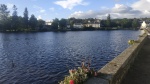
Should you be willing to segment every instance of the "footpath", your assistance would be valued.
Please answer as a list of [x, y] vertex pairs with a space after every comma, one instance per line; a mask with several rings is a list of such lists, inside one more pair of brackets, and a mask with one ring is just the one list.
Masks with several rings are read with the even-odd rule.
[[124, 78], [121, 84], [150, 84], [150, 37], [141, 49], [137, 57], [134, 62], [134, 64], [133, 64]]

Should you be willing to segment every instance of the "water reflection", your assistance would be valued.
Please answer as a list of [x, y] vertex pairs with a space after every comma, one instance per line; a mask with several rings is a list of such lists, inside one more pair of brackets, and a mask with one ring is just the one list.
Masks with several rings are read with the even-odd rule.
[[117, 31], [91, 31], [69, 32], [53, 32], [31, 33], [0, 33], [0, 84], [13, 84], [11, 83], [20, 84], [53, 84], [57, 84], [59, 80], [61, 80], [64, 76], [64, 75], [68, 74], [68, 69], [69, 69], [80, 66], [83, 59], [87, 59], [91, 57], [92, 63], [91, 67], [95, 68], [97, 70], [100, 68], [116, 56], [126, 48], [129, 47], [127, 43], [128, 39], [137, 39], [139, 32], [137, 31], [126, 30], [122, 31], [123, 30], [119, 30]]

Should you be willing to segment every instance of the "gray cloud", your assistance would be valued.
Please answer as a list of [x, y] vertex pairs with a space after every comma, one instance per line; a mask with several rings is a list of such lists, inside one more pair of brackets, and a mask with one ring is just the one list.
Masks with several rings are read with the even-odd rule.
[[[150, 9], [149, 7], [147, 8], [142, 8], [145, 6], [145, 7], [149, 6], [150, 3], [150, 0], [140, 0], [136, 2], [130, 6], [129, 6], [122, 4], [114, 4], [116, 5], [112, 8], [109, 8], [105, 7], [104, 9], [104, 6], [101, 10], [97, 11], [94, 11], [90, 10], [85, 12], [81, 11], [78, 11], [73, 13], [68, 17], [83, 18], [95, 18], [106, 19], [107, 15], [110, 14], [111, 14], [111, 17], [114, 18], [133, 18], [146, 17], [150, 17]], [[141, 4], [146, 3], [148, 3], [144, 5], [144, 6]]]

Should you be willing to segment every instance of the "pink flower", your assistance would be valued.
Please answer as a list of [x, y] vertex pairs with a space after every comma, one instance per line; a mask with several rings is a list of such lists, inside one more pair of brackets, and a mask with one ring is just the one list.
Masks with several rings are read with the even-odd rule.
[[86, 73], [90, 71], [88, 69], [84, 69], [84, 70]]
[[73, 69], [69, 70], [70, 75], [71, 74], [75, 73], [76, 70], [71, 70]]
[[97, 76], [97, 72], [95, 72], [94, 76]]
[[72, 70], [72, 73], [75, 73], [76, 70], [74, 70], [76, 69]]
[[74, 80], [70, 80], [70, 84], [74, 84]]

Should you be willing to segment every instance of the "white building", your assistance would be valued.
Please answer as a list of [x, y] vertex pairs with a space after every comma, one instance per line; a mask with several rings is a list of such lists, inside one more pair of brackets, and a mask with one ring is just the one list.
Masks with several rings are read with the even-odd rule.
[[45, 25], [52, 25], [52, 22], [51, 21], [47, 21], [46, 20]]
[[85, 24], [86, 28], [87, 27], [100, 28], [100, 20], [98, 19], [93, 19], [95, 20], [90, 20], [92, 21], [88, 20], [88, 23]]
[[147, 26], [146, 22], [144, 20], [142, 24], [141, 23], [141, 28], [146, 28]]
[[75, 28], [83, 28], [83, 24], [81, 23], [74, 23], [73, 26]]
[[89, 23], [84, 25], [87, 27], [89, 27], [100, 28], [100, 23]]

